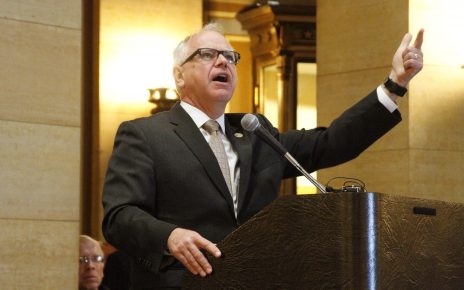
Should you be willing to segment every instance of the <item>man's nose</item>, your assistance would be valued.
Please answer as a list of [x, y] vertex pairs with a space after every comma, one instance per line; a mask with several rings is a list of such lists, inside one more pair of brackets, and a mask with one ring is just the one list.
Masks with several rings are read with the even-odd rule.
[[228, 63], [228, 62], [224, 55], [222, 54], [218, 54], [218, 56], [215, 63], [216, 66], [220, 66], [225, 65], [225, 67]]

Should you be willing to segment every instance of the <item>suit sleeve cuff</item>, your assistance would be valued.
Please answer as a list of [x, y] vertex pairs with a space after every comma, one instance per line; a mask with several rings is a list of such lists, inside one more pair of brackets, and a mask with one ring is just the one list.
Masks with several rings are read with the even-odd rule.
[[376, 90], [379, 102], [391, 113], [398, 109], [398, 105], [385, 93], [381, 87], [382, 86], [378, 86]]

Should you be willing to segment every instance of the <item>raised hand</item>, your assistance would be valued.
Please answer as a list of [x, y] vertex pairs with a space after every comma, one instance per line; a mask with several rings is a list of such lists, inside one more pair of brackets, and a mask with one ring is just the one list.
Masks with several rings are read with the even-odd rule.
[[415, 40], [413, 45], [409, 46], [413, 36], [409, 33], [405, 35], [393, 58], [392, 65], [392, 69], [390, 75], [390, 77], [394, 82], [403, 87], [407, 87], [411, 79], [422, 69], [423, 65], [423, 54], [421, 48], [423, 41], [424, 29], [420, 29], [418, 33]]
[[214, 257], [219, 258], [222, 254], [215, 244], [204, 238], [201, 235], [194, 231], [180, 228], [176, 228], [172, 232], [168, 239], [167, 244], [170, 253], [177, 259], [191, 272], [196, 275], [198, 274], [203, 277], [212, 273], [212, 268], [207, 259], [199, 249], [204, 249], [213, 255]]

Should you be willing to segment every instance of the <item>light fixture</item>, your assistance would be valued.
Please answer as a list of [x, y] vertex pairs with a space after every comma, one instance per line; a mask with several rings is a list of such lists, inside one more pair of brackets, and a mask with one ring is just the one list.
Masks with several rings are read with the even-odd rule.
[[163, 111], [169, 110], [178, 100], [178, 95], [175, 89], [163, 87], [158, 88], [148, 89], [150, 93], [149, 100], [149, 102], [154, 104], [156, 106], [151, 110], [151, 114], [154, 114]]

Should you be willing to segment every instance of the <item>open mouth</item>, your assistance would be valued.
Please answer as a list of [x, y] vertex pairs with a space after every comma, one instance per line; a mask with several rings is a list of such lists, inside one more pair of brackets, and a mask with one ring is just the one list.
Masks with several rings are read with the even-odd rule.
[[228, 81], [228, 77], [227, 74], [221, 74], [217, 75], [217, 76], [213, 78], [213, 81], [221, 82], [226, 83]]

